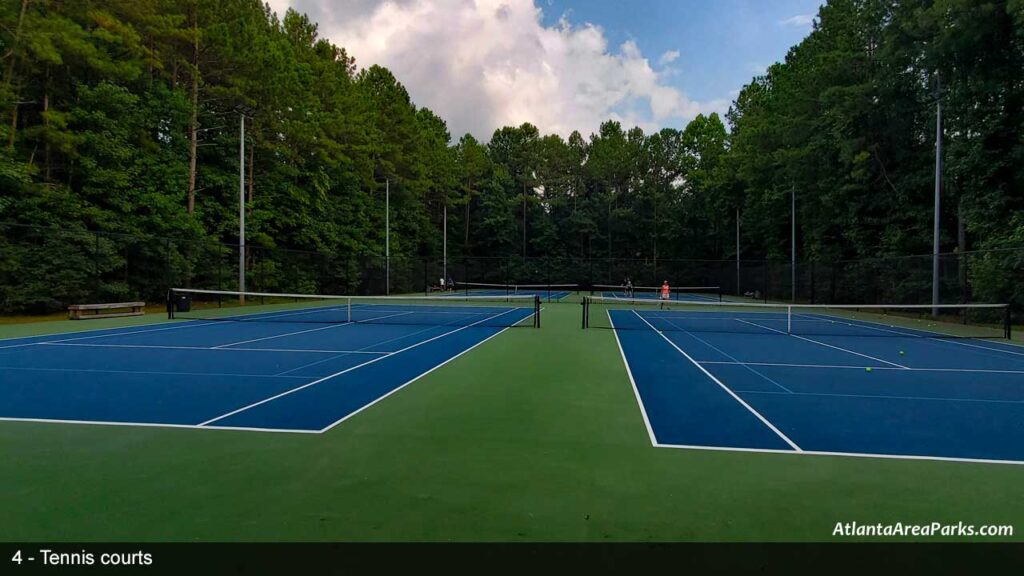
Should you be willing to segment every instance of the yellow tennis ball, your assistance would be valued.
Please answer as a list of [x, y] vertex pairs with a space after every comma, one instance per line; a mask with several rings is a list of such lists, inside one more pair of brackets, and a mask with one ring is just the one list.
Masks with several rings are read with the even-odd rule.
[[873, 370], [873, 368], [869, 367], [868, 366], [865, 370], [868, 372], [872, 372]]

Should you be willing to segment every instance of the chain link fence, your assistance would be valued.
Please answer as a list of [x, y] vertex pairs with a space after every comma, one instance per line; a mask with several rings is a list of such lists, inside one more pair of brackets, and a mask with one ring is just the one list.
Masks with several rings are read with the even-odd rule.
[[[672, 286], [719, 286], [728, 295], [768, 301], [831, 304], [926, 304], [932, 301], [932, 255], [893, 257], [827, 262], [797, 262], [795, 273], [790, 262], [759, 260], [708, 260], [577, 258], [455, 257], [444, 260], [391, 256], [343, 254], [248, 246], [244, 265], [248, 291], [351, 295], [426, 293], [444, 277], [461, 282], [528, 284], [621, 284], [627, 276], [636, 285], [659, 285], [667, 279]], [[239, 290], [239, 246], [215, 242], [0, 223], [0, 314], [46, 314], [66, 309], [68, 304], [142, 300], [153, 303], [162, 302], [169, 287]], [[1018, 317], [1024, 301], [1024, 248], [943, 254], [939, 256], [939, 294], [941, 303], [1012, 303]]]

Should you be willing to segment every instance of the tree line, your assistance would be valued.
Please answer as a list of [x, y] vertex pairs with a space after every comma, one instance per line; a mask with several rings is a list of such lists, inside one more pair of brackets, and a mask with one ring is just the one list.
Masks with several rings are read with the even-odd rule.
[[[245, 194], [249, 245], [361, 256], [382, 256], [385, 242], [385, 185], [390, 189], [391, 251], [397, 258], [441, 259], [443, 221], [447, 221], [449, 258], [497, 256], [662, 259], [735, 259], [737, 217], [742, 258], [789, 258], [792, 200], [796, 206], [798, 252], [801, 259], [828, 261], [931, 252], [937, 106], [942, 105], [944, 137], [941, 246], [947, 252], [1024, 246], [1024, 0], [830, 0], [821, 8], [811, 33], [784, 58], [743, 88], [725, 116], [702, 114], [683, 127], [649, 133], [608, 120], [593, 134], [547, 135], [529, 123], [498, 128], [487, 142], [450, 134], [442, 117], [414, 103], [400, 80], [382, 66], [357, 67], [357, 56], [319, 36], [316, 23], [292, 9], [279, 17], [258, 0], [18, 0], [0, 3], [0, 172], [0, 222], [202, 241], [237, 243], [240, 117], [246, 116]], [[14, 251], [1, 261], [10, 269], [24, 264]]]

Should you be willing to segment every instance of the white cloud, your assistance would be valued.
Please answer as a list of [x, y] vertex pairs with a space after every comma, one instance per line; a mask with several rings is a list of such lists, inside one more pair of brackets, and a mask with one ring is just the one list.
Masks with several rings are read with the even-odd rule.
[[678, 59], [681, 53], [677, 50], [673, 50], [671, 51], [667, 51], [662, 54], [659, 59], [659, 64], [663, 65], [668, 64]]
[[[669, 125], [680, 126], [701, 112], [722, 111], [729, 105], [727, 101], [695, 102], [665, 81], [673, 70], [656, 71], [633, 40], [611, 50], [601, 27], [590, 24], [573, 24], [564, 15], [556, 26], [544, 27], [541, 10], [530, 0], [348, 0], [342, 6], [332, 0], [270, 0], [271, 7], [281, 15], [289, 4], [319, 24], [321, 35], [346, 48], [360, 67], [379, 64], [391, 69], [410, 92], [416, 104], [430, 108], [446, 120], [455, 139], [467, 131], [486, 141], [497, 127], [532, 122], [544, 132], [567, 135], [576, 128], [586, 135], [610, 117], [651, 131]], [[680, 53], [671, 50], [658, 58], [661, 65], [674, 61]]]
[[815, 15], [813, 14], [799, 14], [783, 20], [779, 22], [780, 25], [787, 26], [801, 27], [809, 25], [814, 21]]

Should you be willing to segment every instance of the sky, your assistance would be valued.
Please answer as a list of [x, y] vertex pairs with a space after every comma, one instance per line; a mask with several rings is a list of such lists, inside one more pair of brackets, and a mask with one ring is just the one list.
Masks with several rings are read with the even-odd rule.
[[811, 31], [820, 0], [268, 0], [279, 16], [290, 6], [318, 24], [321, 36], [347, 49], [359, 68], [377, 64], [390, 68], [418, 106], [428, 107], [446, 121], [454, 140], [468, 132], [484, 142], [501, 126], [531, 122], [543, 132], [567, 136], [575, 129], [587, 136], [608, 118], [652, 132], [664, 127], [681, 128], [700, 113], [725, 113], [741, 87], [781, 59]]

